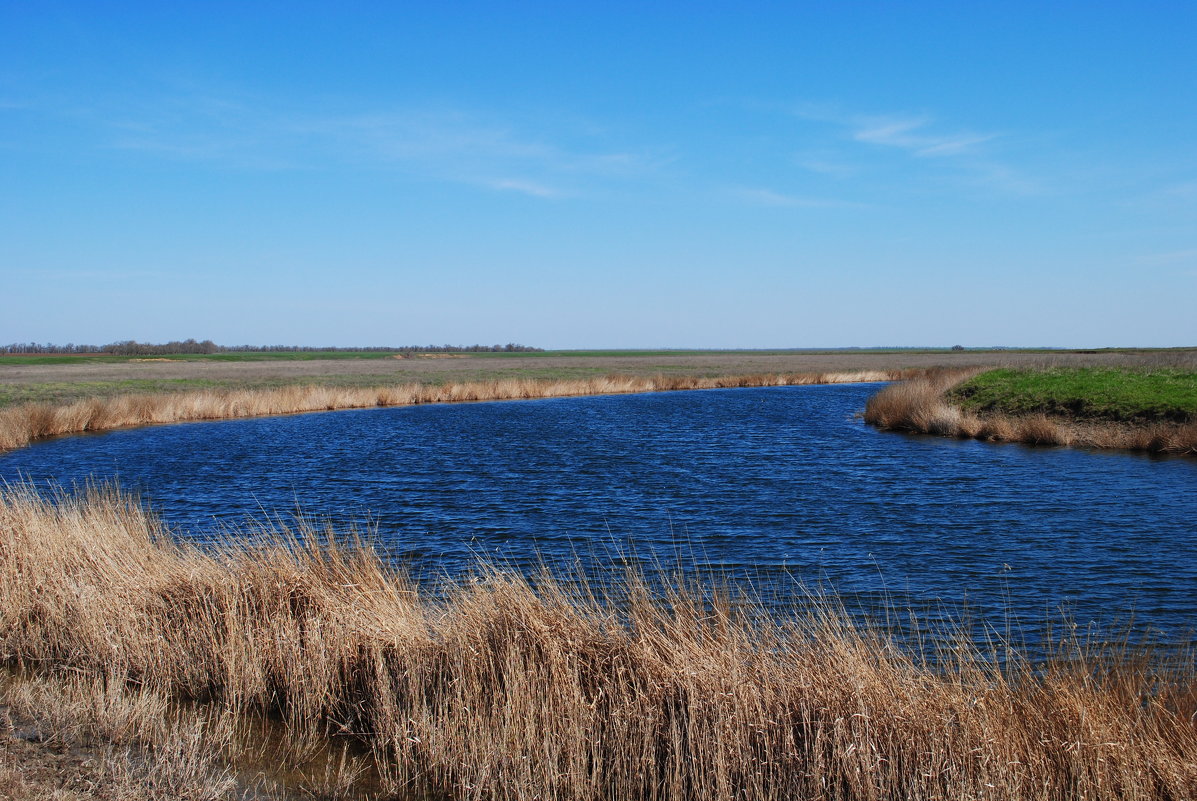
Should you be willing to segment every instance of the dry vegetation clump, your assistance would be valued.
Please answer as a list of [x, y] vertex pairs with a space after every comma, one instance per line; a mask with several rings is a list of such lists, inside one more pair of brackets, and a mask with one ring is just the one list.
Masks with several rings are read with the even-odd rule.
[[347, 801], [376, 786], [363, 764], [368, 758], [330, 747], [330, 740], [316, 729], [291, 736], [277, 724], [221, 705], [182, 705], [175, 696], [144, 683], [132, 683], [123, 675], [101, 676], [55, 667], [29, 672], [10, 672], [0, 677], [0, 797], [19, 801], [51, 798], [67, 801], [289, 801], [302, 798], [308, 801]]
[[963, 415], [960, 409], [948, 403], [944, 398], [944, 393], [953, 386], [976, 374], [980, 370], [945, 370], [930, 373], [886, 387], [870, 398], [866, 406], [865, 421], [884, 429], [954, 435], [967, 425], [970, 429], [978, 422]]
[[1177, 423], [1139, 423], [1070, 419], [1037, 413], [1031, 414], [974, 413], [960, 408], [947, 400], [946, 392], [977, 374], [981, 370], [945, 371], [930, 373], [893, 384], [881, 390], [867, 401], [864, 420], [880, 429], [1002, 442], [1018, 442], [1030, 444], [1135, 450], [1158, 453], [1197, 454], [1197, 422]]
[[230, 725], [232, 716], [196, 715], [184, 719], [172, 714], [172, 700], [145, 688], [127, 688], [123, 682], [111, 682], [100, 676], [75, 675], [43, 677], [10, 677], [0, 694], [8, 736], [0, 746], [0, 778], [9, 773], [5, 798], [118, 799], [122, 801], [153, 801], [170, 798], [191, 801], [214, 801], [231, 797], [238, 786], [222, 757], [220, 746], [229, 740], [228, 733], [219, 730], [220, 724]]
[[984, 658], [964, 643], [934, 666], [907, 654], [882, 635], [856, 629], [832, 602], [817, 603], [781, 622], [686, 588], [655, 594], [632, 576], [618, 599], [582, 585], [483, 569], [476, 577], [428, 594], [392, 571], [367, 548], [320, 531], [246, 532], [205, 551], [179, 543], [131, 499], [109, 490], [47, 499], [21, 486], [0, 492], [0, 654], [18, 670], [70, 669], [102, 688], [146, 686], [162, 696], [237, 712], [277, 714], [291, 732], [354, 738], [372, 751], [382, 796], [518, 799], [1182, 799], [1197, 796], [1197, 681], [1191, 660], [1164, 664], [1074, 652], [1045, 666]]
[[445, 402], [488, 401], [717, 388], [777, 386], [879, 381], [910, 377], [924, 372], [919, 369], [845, 372], [776, 373], [710, 377], [692, 376], [635, 377], [614, 375], [599, 378], [566, 380], [508, 379], [435, 385], [413, 383], [376, 387], [343, 387], [320, 385], [294, 385], [281, 388], [124, 395], [101, 399], [93, 398], [62, 405], [31, 403], [0, 409], [0, 451], [21, 447], [35, 440], [66, 434], [166, 423], [253, 417], [319, 411]]

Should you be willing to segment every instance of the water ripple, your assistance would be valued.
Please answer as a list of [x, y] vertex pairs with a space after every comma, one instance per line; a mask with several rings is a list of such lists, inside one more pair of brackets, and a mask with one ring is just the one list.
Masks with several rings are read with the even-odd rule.
[[618, 569], [628, 560], [698, 571], [716, 569], [771, 595], [793, 594], [797, 581], [834, 587], [849, 596], [892, 597], [1010, 615], [1031, 625], [1056, 609], [1068, 608], [1080, 624], [1128, 618], [1168, 632], [1187, 629], [1197, 616], [1197, 461], [880, 434], [854, 418], [875, 384], [726, 390], [384, 409], [169, 426], [59, 439], [0, 456], [0, 478], [69, 483], [111, 477], [138, 492], [180, 532], [204, 539], [222, 525], [302, 514], [373, 531], [384, 549], [418, 576], [454, 575], [470, 568], [480, 556], [505, 560], [518, 570], [583, 561], [591, 570]]

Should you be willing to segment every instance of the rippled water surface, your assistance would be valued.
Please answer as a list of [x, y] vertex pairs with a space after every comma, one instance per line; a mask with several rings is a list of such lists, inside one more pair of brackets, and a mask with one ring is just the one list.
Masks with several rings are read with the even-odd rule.
[[458, 575], [483, 556], [500, 558], [522, 569], [581, 561], [588, 570], [637, 560], [689, 569], [716, 569], [767, 594], [793, 594], [798, 584], [832, 586], [849, 597], [891, 597], [922, 604], [966, 605], [984, 616], [1009, 616], [1033, 626], [1064, 606], [1080, 624], [1126, 621], [1160, 630], [1164, 638], [1182, 638], [1197, 616], [1197, 461], [881, 434], [854, 417], [877, 384], [704, 391], [383, 409], [149, 428], [59, 439], [0, 456], [0, 479], [72, 482], [117, 476], [124, 488], [136, 490], [178, 530], [203, 538], [224, 525], [295, 513], [374, 530], [383, 548], [419, 576]]

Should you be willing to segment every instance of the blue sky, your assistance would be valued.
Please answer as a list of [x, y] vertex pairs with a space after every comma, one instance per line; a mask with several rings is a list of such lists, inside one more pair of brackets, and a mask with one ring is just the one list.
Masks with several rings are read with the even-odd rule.
[[819, 347], [886, 345], [1197, 345], [1197, 6], [1190, 3], [588, 3], [358, 3], [30, 3], [0, 0], [0, 342], [213, 339], [221, 343], [368, 344], [518, 342], [549, 347]]

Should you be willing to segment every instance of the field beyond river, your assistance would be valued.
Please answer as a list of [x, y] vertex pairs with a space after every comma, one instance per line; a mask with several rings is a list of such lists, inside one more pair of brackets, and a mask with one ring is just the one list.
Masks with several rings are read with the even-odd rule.
[[0, 355], [0, 407], [29, 402], [60, 404], [132, 393], [169, 393], [202, 390], [267, 389], [299, 385], [366, 387], [401, 383], [440, 384], [516, 379], [565, 380], [597, 378], [609, 375], [711, 378], [746, 374], [875, 371], [935, 368], [1197, 365], [1197, 349], [1112, 349], [1097, 351], [1024, 350], [950, 350], [878, 349], [866, 350], [691, 351], [685, 350], [603, 351], [550, 351], [534, 353], [483, 353], [413, 354], [325, 352], [289, 353], [231, 353], [144, 358], [101, 355]]

